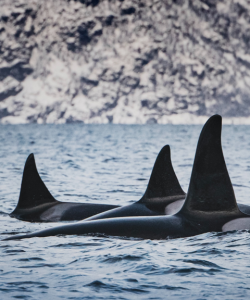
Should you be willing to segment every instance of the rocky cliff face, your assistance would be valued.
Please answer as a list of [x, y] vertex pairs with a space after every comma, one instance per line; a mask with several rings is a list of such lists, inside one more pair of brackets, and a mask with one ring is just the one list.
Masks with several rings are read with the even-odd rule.
[[215, 113], [220, 113], [230, 121], [250, 123], [250, 0], [204, 0], [128, 1], [84, 0], [78, 1], [52, 0], [1, 0], [0, 19], [0, 119], [2, 123], [61, 123], [70, 122], [103, 123], [111, 122], [116, 123], [193, 123], [202, 122], [208, 116]]

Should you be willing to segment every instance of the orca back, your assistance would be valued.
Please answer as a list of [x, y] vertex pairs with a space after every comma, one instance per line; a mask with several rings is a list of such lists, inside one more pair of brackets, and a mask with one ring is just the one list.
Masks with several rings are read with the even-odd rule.
[[61, 203], [55, 199], [51, 194], [42, 180], [38, 172], [36, 167], [34, 155], [30, 154], [27, 159], [25, 164], [21, 186], [20, 194], [18, 203], [15, 209], [11, 214], [17, 214], [18, 211], [36, 207], [40, 205], [46, 204]]
[[177, 178], [172, 165], [170, 149], [169, 144], [163, 147], [158, 155], [153, 168], [147, 188], [144, 195], [138, 202], [139, 203], [149, 204], [153, 204], [157, 202], [165, 201], [170, 200], [171, 204], [171, 198], [174, 202], [179, 199], [184, 199], [186, 194], [182, 189]]
[[181, 213], [194, 219], [196, 218], [203, 219], [207, 218], [212, 219], [226, 219], [235, 216], [239, 217], [243, 215], [239, 210], [236, 201], [234, 192], [224, 159], [221, 143], [222, 118], [218, 115], [214, 115], [205, 124], [200, 135], [195, 156], [189, 187], [184, 204], [180, 212]]

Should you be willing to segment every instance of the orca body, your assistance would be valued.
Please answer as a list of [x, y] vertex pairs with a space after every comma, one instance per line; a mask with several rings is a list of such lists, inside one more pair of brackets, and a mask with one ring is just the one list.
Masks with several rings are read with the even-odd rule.
[[55, 199], [51, 194], [42, 180], [37, 170], [35, 162], [34, 155], [30, 154], [27, 159], [25, 164], [22, 181], [18, 204], [10, 216], [24, 221], [35, 222], [53, 222], [62, 221], [81, 220], [102, 212], [118, 207], [117, 205], [95, 204], [67, 202], [61, 202]]
[[166, 211], [168, 206], [173, 205], [174, 203], [185, 199], [186, 194], [182, 189], [173, 168], [171, 160], [171, 155], [170, 148], [167, 144], [161, 150], [158, 155], [153, 168], [147, 188], [142, 198], [137, 202], [133, 204], [117, 208], [98, 214], [86, 219], [86, 221], [101, 219], [123, 217], [150, 216], [155, 216], [166, 215]]
[[148, 186], [144, 195], [137, 203], [128, 206], [122, 207], [114, 205], [62, 202], [56, 200], [51, 194], [40, 177], [36, 167], [34, 155], [30, 154], [25, 164], [21, 188], [18, 204], [14, 211], [9, 215], [21, 220], [33, 222], [48, 222], [67, 221], [82, 220], [90, 217], [119, 207], [119, 216], [147, 216], [164, 215], [166, 206], [174, 201], [185, 198], [185, 194], [182, 189], [175, 174], [171, 161], [170, 152], [170, 148], [167, 144], [162, 149], [157, 157], [155, 164], [152, 171]]
[[189, 186], [188, 192], [183, 206], [179, 212], [172, 216], [130, 217], [115, 218], [80, 222], [73, 224], [56, 227], [25, 235], [18, 235], [5, 240], [11, 240], [35, 237], [43, 237], [59, 235], [102, 235], [152, 239], [160, 239], [186, 237], [213, 231], [221, 231], [243, 229], [250, 229], [250, 218], [239, 210], [236, 201], [233, 189], [226, 166], [223, 155], [221, 144], [221, 134], [222, 120], [219, 114], [211, 117], [203, 127], [198, 143]]

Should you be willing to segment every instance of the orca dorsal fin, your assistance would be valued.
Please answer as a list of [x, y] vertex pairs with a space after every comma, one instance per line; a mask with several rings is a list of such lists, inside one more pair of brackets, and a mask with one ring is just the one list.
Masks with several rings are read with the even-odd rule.
[[162, 148], [157, 157], [153, 168], [147, 188], [144, 195], [137, 203], [151, 203], [164, 201], [164, 199], [172, 198], [173, 200], [184, 199], [185, 197], [185, 193], [182, 189], [177, 178], [172, 165], [170, 149], [169, 145], [167, 145]]
[[42, 180], [38, 172], [36, 167], [34, 155], [30, 154], [27, 159], [24, 168], [19, 199], [17, 206], [15, 210], [31, 208], [35, 207], [39, 205], [50, 203], [56, 203], [58, 202], [51, 194]]
[[237, 214], [239, 214], [239, 210], [236, 201], [234, 192], [224, 159], [221, 142], [222, 117], [219, 115], [213, 115], [205, 124], [201, 132], [197, 146], [192, 172], [189, 186], [185, 202], [180, 212], [194, 217], [202, 215], [204, 216], [227, 216]]

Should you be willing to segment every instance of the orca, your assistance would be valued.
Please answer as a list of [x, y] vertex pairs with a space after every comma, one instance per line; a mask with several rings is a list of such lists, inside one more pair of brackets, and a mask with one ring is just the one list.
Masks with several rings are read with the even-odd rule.
[[[53, 197], [42, 180], [37, 170], [34, 155], [30, 154], [25, 164], [19, 199], [17, 206], [10, 216], [24, 221], [37, 222], [46, 222], [69, 221], [82, 220], [90, 217], [119, 207], [115, 205], [61, 202]], [[185, 198], [185, 194], [182, 189], [178, 181], [171, 162], [170, 148], [167, 144], [161, 150], [156, 159], [146, 191], [142, 198], [137, 202], [131, 205], [119, 208], [120, 209], [117, 213], [121, 216], [143, 216], [164, 215], [166, 206], [177, 200]]]
[[101, 219], [121, 217], [146, 216], [155, 216], [160, 215], [173, 214], [178, 211], [182, 207], [173, 208], [175, 203], [178, 203], [184, 201], [186, 194], [181, 187], [173, 168], [171, 160], [171, 155], [170, 146], [166, 144], [161, 150], [158, 155], [153, 168], [147, 188], [144, 194], [140, 200], [133, 204], [117, 208], [112, 209], [108, 211], [95, 215], [86, 219], [86, 221]]
[[56, 227], [24, 235], [18, 235], [10, 237], [4, 240], [16, 240], [35, 237], [44, 237], [60, 235], [99, 235], [149, 239], [161, 239], [187, 237], [213, 231], [217, 232], [241, 229], [250, 229], [250, 217], [240, 211], [237, 205], [234, 192], [226, 166], [222, 150], [221, 141], [222, 118], [218, 115], [214, 115], [205, 124], [201, 132], [197, 146], [189, 187], [184, 204], [179, 212], [174, 215], [168, 216], [136, 217], [123, 217], [79, 222], [72, 224]]
[[35, 161], [34, 154], [30, 154], [27, 159], [24, 168], [23, 175], [18, 203], [16, 207], [10, 216], [24, 221], [35, 222], [53, 222], [62, 221], [81, 220], [102, 212], [118, 207], [117, 205], [95, 204], [85, 203], [63, 202], [56, 200], [51, 194], [42, 180], [37, 170]]

